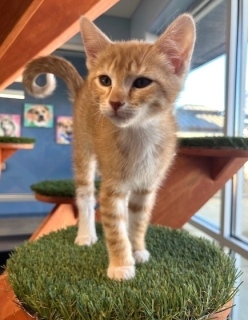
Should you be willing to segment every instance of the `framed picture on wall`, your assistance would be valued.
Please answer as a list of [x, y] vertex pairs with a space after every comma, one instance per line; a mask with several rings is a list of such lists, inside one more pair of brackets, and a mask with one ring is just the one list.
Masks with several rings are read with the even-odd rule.
[[21, 124], [20, 115], [16, 114], [0, 114], [0, 136], [19, 137], [20, 137], [21, 131]]
[[56, 142], [59, 144], [70, 144], [72, 140], [73, 136], [73, 122], [72, 117], [68, 116], [58, 116], [56, 120]]
[[24, 126], [27, 127], [37, 127], [52, 128], [53, 126], [53, 118], [54, 114], [52, 105], [34, 104], [24, 104]]

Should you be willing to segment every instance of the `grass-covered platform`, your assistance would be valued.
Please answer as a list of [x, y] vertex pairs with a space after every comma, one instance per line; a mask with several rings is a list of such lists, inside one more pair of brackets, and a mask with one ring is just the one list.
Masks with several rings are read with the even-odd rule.
[[248, 148], [248, 138], [240, 137], [219, 136], [213, 137], [215, 136], [211, 137], [182, 137], [178, 139], [178, 143], [179, 147], [196, 147], [201, 148], [222, 149], [229, 148], [234, 149], [240, 149], [247, 150]]
[[43, 180], [31, 185], [30, 187], [33, 192], [43, 195], [53, 197], [75, 197], [75, 183], [73, 179], [58, 179], [54, 180]]
[[65, 320], [96, 320], [111, 319], [122, 320], [133, 319], [194, 320], [211, 319], [210, 315], [217, 311], [233, 297], [236, 292], [238, 272], [232, 259], [213, 244], [206, 240], [194, 237], [185, 232], [157, 226], [150, 227], [147, 236], [147, 242], [151, 255], [151, 260], [147, 264], [138, 265], [135, 279], [122, 282], [116, 282], [107, 278], [106, 271], [108, 260], [101, 225], [97, 225], [97, 232], [100, 240], [91, 247], [81, 247], [74, 244], [76, 233], [76, 227], [71, 227], [52, 233], [33, 242], [28, 242], [14, 252], [7, 263], [7, 270], [10, 283], [17, 297], [29, 313], [35, 315], [40, 319]]
[[[75, 197], [75, 183], [73, 179], [58, 179], [56, 180], [44, 180], [36, 183], [30, 186], [30, 187], [34, 192], [48, 196], [57, 197], [55, 196], [62, 197]], [[95, 187], [96, 191], [98, 191], [100, 186], [100, 181], [95, 181]]]
[[35, 141], [35, 139], [22, 137], [7, 137], [3, 136], [5, 137], [0, 137], [0, 175], [1, 173], [2, 167], [2, 163], [3, 163], [18, 150], [24, 149], [32, 149], [34, 145]]
[[18, 144], [33, 144], [35, 143], [35, 139], [31, 138], [21, 137], [11, 137], [3, 136], [5, 137], [0, 136], [0, 143]]

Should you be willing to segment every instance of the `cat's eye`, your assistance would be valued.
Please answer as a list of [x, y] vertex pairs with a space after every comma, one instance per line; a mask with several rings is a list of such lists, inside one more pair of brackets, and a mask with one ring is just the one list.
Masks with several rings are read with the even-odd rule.
[[152, 81], [151, 79], [144, 77], [140, 77], [136, 79], [133, 83], [133, 87], [138, 88], [143, 88], [149, 85]]
[[105, 75], [100, 75], [99, 78], [100, 83], [104, 86], [111, 86], [112, 82], [111, 83], [111, 78], [109, 76]]

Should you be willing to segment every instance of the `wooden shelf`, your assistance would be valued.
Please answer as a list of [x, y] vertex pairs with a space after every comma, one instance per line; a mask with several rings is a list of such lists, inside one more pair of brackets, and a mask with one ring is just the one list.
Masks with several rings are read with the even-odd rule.
[[180, 155], [184, 155], [200, 157], [227, 157], [225, 158], [238, 157], [247, 158], [248, 156], [248, 150], [244, 149], [224, 148], [223, 147], [218, 149], [219, 148], [190, 147], [181, 147], [178, 152]]
[[8, 86], [21, 74], [25, 65], [33, 58], [51, 53], [67, 41], [79, 31], [79, 25], [78, 20], [81, 15], [86, 15], [89, 19], [94, 20], [119, 1], [117, 0], [90, 0], [88, 1], [76, 0], [15, 0], [9, 1], [5, 0], [1, 0], [0, 7], [1, 16], [0, 23], [0, 28], [1, 32], [0, 39], [0, 91]]
[[12, 0], [11, 2], [7, 0], [2, 0], [0, 3], [1, 20], [0, 21], [0, 30], [2, 31], [0, 34], [0, 58], [2, 57], [17, 37], [39, 7], [44, 0], [25, 0], [21, 1], [17, 0]]
[[35, 146], [34, 145], [33, 143], [22, 144], [21, 142], [20, 144], [14, 143], [0, 143], [0, 172], [1, 174], [2, 163], [8, 159], [11, 156], [18, 150], [25, 149], [23, 150], [31, 149]]
[[227, 181], [232, 178], [248, 159], [248, 150], [234, 149], [229, 148], [225, 149], [193, 148], [180, 148], [173, 166], [167, 178], [162, 185], [158, 193], [156, 204], [152, 216], [152, 223], [165, 225], [175, 228], [181, 228], [217, 191], [222, 189]]
[[48, 203], [59, 204], [73, 204], [75, 203], [75, 199], [72, 197], [65, 197], [49, 196], [37, 193], [36, 191], [35, 194], [35, 198], [39, 201]]

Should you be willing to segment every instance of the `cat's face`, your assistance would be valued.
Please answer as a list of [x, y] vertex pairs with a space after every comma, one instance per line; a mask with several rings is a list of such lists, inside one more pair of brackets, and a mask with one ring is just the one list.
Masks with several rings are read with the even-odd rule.
[[161, 113], [166, 111], [172, 106], [181, 88], [186, 72], [187, 72], [193, 48], [195, 37], [194, 23], [190, 16], [185, 15], [180, 18], [178, 18], [179, 22], [174, 22], [160, 38], [153, 44], [136, 41], [122, 42], [112, 42], [93, 24], [86, 19], [82, 19], [81, 29], [86, 51], [87, 59], [87, 66], [89, 70], [88, 80], [90, 84], [90, 88], [95, 98], [95, 106], [101, 115], [108, 118], [118, 127], [139, 126], [160, 117]]
[[91, 84], [91, 88], [98, 103], [99, 111], [103, 116], [108, 117], [117, 127], [125, 127], [131, 125], [139, 126], [159, 116], [166, 108], [174, 97], [170, 88], [171, 81], [169, 68], [164, 63], [164, 58], [161, 66], [159, 63], [159, 56], [152, 49], [152, 45], [144, 43], [134, 42], [129, 43], [120, 43], [110, 44], [104, 51], [100, 53], [94, 65], [89, 72], [89, 80]]

